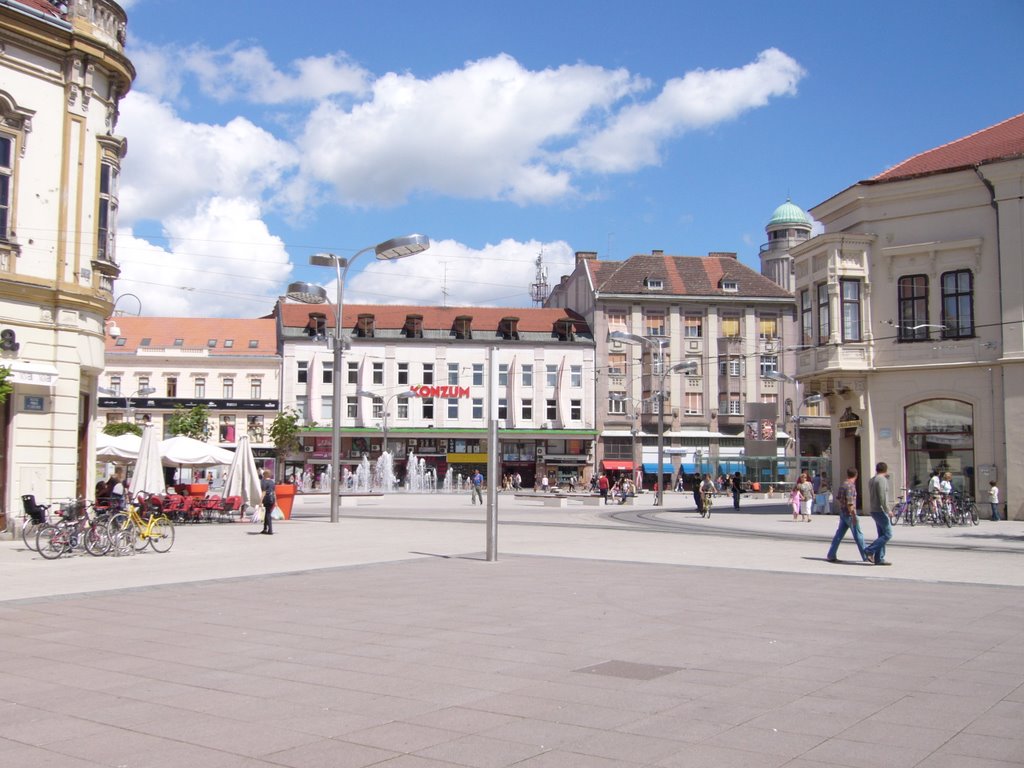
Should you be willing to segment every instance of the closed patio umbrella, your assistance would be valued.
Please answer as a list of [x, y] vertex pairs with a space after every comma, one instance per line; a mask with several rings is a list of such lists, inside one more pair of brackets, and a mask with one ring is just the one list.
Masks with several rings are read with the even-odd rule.
[[246, 505], [257, 506], [262, 502], [262, 494], [259, 473], [256, 466], [248, 435], [243, 434], [239, 437], [233, 461], [228, 471], [225, 482], [224, 491], [224, 497], [239, 496]]
[[140, 493], [154, 494], [163, 493], [166, 489], [160, 455], [159, 444], [155, 431], [152, 426], [147, 424], [143, 428], [143, 433], [133, 475], [129, 485], [129, 493], [133, 497]]

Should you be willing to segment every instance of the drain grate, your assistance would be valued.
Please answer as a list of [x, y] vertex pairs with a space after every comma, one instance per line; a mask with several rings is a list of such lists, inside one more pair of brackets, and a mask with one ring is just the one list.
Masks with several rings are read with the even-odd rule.
[[615, 660], [611, 660], [603, 663], [575, 670], [575, 672], [638, 680], [650, 680], [680, 671], [680, 667], [663, 666]]

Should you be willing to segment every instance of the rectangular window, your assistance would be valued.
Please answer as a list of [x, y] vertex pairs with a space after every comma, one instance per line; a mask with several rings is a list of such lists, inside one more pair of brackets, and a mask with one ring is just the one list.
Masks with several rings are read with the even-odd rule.
[[346, 418], [353, 419], [357, 418], [358, 408], [358, 396], [348, 396], [346, 399]]
[[0, 240], [8, 241], [11, 227], [10, 216], [11, 196], [13, 168], [13, 148], [14, 142], [12, 138], [5, 136], [0, 136]]
[[483, 398], [472, 398], [472, 418], [475, 420], [479, 420], [483, 419]]
[[684, 413], [687, 415], [703, 415], [703, 410], [702, 393], [696, 392], [687, 392], [684, 396]]
[[447, 363], [448, 379], [448, 385], [453, 386], [457, 386], [459, 383], [459, 371], [460, 367], [458, 363]]
[[423, 364], [422, 379], [422, 384], [428, 384], [432, 385], [434, 382], [434, 365], [430, 363]]
[[375, 396], [371, 399], [372, 407], [372, 418], [377, 419], [382, 419], [384, 416], [384, 400], [380, 397]]
[[299, 413], [300, 418], [305, 420], [309, 418], [307, 396], [305, 395], [296, 395], [296, 409]]
[[499, 364], [498, 369], [498, 384], [501, 388], [507, 386], [508, 382], [508, 378], [509, 364]]
[[974, 336], [973, 298], [973, 274], [968, 270], [959, 270], [941, 274], [942, 306], [942, 324], [946, 327], [942, 332], [942, 338], [962, 338]]
[[828, 343], [831, 334], [830, 325], [830, 318], [828, 288], [828, 284], [822, 283], [817, 286], [818, 332], [818, 336], [817, 341], [818, 345], [824, 345]]
[[738, 338], [740, 335], [740, 318], [737, 316], [723, 316], [721, 319], [721, 336], [727, 338]]
[[206, 398], [206, 382], [205, 378], [196, 378], [194, 381], [194, 395], [197, 399]]
[[721, 394], [719, 401], [719, 410], [721, 414], [733, 416], [742, 415], [741, 400], [739, 394]]
[[483, 369], [484, 367], [482, 363], [479, 364], [475, 363], [472, 366], [472, 386], [483, 386]]
[[583, 385], [583, 380], [582, 365], [572, 365], [570, 368], [570, 386], [574, 388], [581, 388]]
[[719, 361], [719, 374], [722, 376], [740, 377], [744, 373], [745, 365], [745, 360], [741, 358], [727, 358]]
[[304, 384], [308, 382], [308, 377], [309, 361], [297, 361], [297, 383]]
[[459, 400], [456, 398], [451, 398], [447, 400], [447, 419], [458, 419], [459, 413]]
[[557, 386], [558, 368], [556, 365], [547, 365], [546, 368], [545, 383], [547, 388], [553, 388]]
[[899, 342], [917, 341], [929, 339], [931, 330], [928, 326], [928, 279], [926, 275], [901, 276], [898, 281], [898, 318], [897, 337]]
[[434, 398], [422, 398], [422, 418], [427, 421], [432, 421], [434, 418]]
[[778, 357], [775, 355], [762, 355], [760, 358], [760, 374], [763, 378], [772, 374], [778, 372]]
[[264, 417], [261, 415], [251, 415], [247, 417], [247, 433], [251, 442], [262, 443], [264, 439]]
[[809, 346], [813, 344], [813, 312], [810, 291], [805, 289], [800, 294], [801, 330], [801, 346]]
[[409, 403], [410, 401], [408, 397], [397, 397], [397, 418], [405, 420], [409, 419]]
[[223, 397], [226, 399], [230, 399], [234, 398], [234, 379], [227, 378], [223, 380]]
[[557, 419], [557, 401], [553, 399], [546, 399], [546, 419], [550, 421]]
[[109, 382], [110, 395], [119, 397], [121, 393], [122, 380], [120, 376], [111, 376]]
[[252, 379], [250, 382], [250, 397], [254, 400], [258, 400], [262, 398], [262, 381], [259, 379]]
[[349, 361], [347, 364], [347, 383], [355, 385], [358, 384], [358, 363], [354, 361]]
[[570, 420], [575, 421], [582, 421], [582, 400], [570, 400]]
[[761, 403], [765, 404], [778, 406], [778, 395], [774, 393], [761, 393]]
[[762, 316], [759, 320], [759, 337], [764, 340], [773, 340], [778, 338], [778, 318], [773, 316]]
[[330, 395], [325, 395], [320, 397], [320, 419], [327, 422], [333, 421], [333, 397]]
[[703, 317], [699, 315], [686, 315], [684, 318], [684, 337], [694, 339], [702, 338], [703, 332]]
[[842, 321], [843, 341], [862, 341], [860, 293], [860, 280], [840, 279], [842, 310]]
[[384, 362], [374, 362], [372, 365], [372, 383], [375, 385], [384, 385]]
[[607, 310], [606, 315], [609, 332], [628, 332], [627, 315], [625, 310]]
[[532, 399], [524, 399], [522, 402], [521, 408], [522, 420], [527, 421], [532, 420], [533, 416], [532, 405]]
[[409, 383], [409, 364], [406, 362], [399, 362], [397, 365], [397, 383], [401, 386], [407, 386]]
[[500, 420], [506, 420], [508, 417], [508, 402], [507, 398], [499, 398], [498, 403], [498, 409], [497, 418]]
[[168, 377], [166, 380], [166, 397], [171, 398], [177, 397], [177, 377]]
[[533, 364], [524, 364], [522, 367], [522, 383], [524, 387], [533, 387]]
[[620, 376], [625, 375], [626, 369], [626, 353], [610, 353], [608, 357], [609, 358], [608, 373], [613, 376]]
[[[609, 392], [608, 409], [608, 413], [611, 415], [624, 415], [626, 411], [626, 404], [625, 400], [619, 398], [625, 396], [625, 392]], [[612, 394], [619, 396], [612, 399]]]
[[97, 218], [97, 258], [102, 261], [114, 262], [114, 248], [118, 202], [117, 197], [118, 171], [110, 162], [103, 161], [100, 167], [100, 185]]
[[[150, 390], [150, 380], [148, 376], [142, 376], [138, 378], [137, 394], [142, 394], [146, 390]], [[148, 394], [152, 394], [151, 392]]]
[[648, 312], [644, 314], [645, 328], [645, 335], [649, 336], [660, 337], [666, 335], [666, 320], [664, 312]]
[[321, 380], [322, 384], [333, 384], [333, 361], [322, 361]]
[[220, 416], [219, 437], [219, 441], [231, 443], [235, 442], [236, 436], [235, 417], [231, 415]]

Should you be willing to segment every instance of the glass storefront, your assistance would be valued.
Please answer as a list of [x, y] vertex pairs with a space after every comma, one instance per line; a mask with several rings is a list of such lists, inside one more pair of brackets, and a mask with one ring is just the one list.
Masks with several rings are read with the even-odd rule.
[[973, 426], [973, 408], [969, 403], [948, 399], [934, 399], [913, 404], [905, 409], [906, 461], [908, 479], [912, 488], [926, 487], [932, 472], [952, 472], [952, 485], [957, 490], [975, 495]]

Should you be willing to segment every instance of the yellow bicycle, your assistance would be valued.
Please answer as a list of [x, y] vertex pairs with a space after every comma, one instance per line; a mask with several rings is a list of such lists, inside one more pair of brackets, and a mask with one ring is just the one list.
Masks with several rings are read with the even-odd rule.
[[143, 518], [135, 504], [129, 504], [125, 510], [112, 516], [109, 523], [112, 545], [120, 551], [132, 548], [136, 551], [143, 551], [148, 544], [155, 552], [164, 553], [170, 550], [174, 543], [175, 533], [174, 525], [165, 514], [150, 514]]

